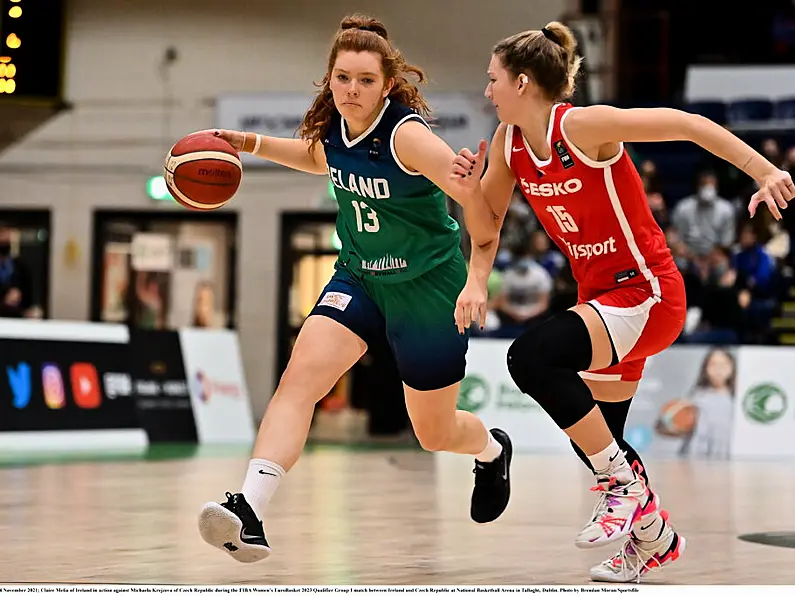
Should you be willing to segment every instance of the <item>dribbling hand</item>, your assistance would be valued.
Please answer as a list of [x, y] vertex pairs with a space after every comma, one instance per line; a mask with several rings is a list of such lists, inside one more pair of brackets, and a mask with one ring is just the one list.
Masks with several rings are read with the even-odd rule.
[[243, 151], [243, 147], [245, 138], [245, 133], [241, 131], [237, 131], [221, 129], [205, 129], [192, 134], [211, 134], [228, 142], [235, 150], [239, 152]]
[[483, 138], [479, 144], [477, 154], [473, 154], [468, 148], [462, 148], [453, 161], [450, 178], [457, 181], [462, 186], [470, 191], [475, 189], [479, 183], [484, 170], [486, 157], [488, 152], [488, 142]]
[[751, 217], [755, 215], [757, 208], [760, 204], [764, 203], [776, 220], [780, 220], [782, 216], [779, 209], [786, 209], [789, 201], [795, 197], [795, 186], [789, 173], [783, 170], [776, 170], [776, 171], [764, 177], [760, 183], [760, 188], [752, 197], [748, 206], [748, 210]]

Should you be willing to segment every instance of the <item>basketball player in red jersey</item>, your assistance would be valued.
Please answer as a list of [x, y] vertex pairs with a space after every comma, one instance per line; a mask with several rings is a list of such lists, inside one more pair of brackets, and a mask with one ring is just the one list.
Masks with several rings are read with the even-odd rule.
[[[517, 183], [550, 237], [569, 259], [580, 297], [575, 307], [549, 319], [515, 340], [508, 352], [508, 368], [518, 387], [536, 400], [570, 438], [579, 456], [594, 471], [599, 498], [591, 518], [576, 538], [576, 545], [587, 549], [623, 539], [622, 549], [613, 557], [591, 569], [591, 579], [618, 582], [638, 580], [646, 571], [674, 560], [684, 551], [685, 539], [672, 529], [655, 493], [649, 489], [648, 476], [636, 451], [623, 438], [624, 424], [647, 357], [663, 351], [679, 336], [686, 317], [685, 287], [662, 233], [652, 217], [639, 176], [622, 143], [689, 140], [731, 163], [755, 179], [760, 187], [748, 206], [752, 216], [760, 203], [765, 203], [777, 220], [795, 192], [792, 180], [730, 132], [700, 116], [665, 108], [622, 110], [606, 106], [574, 107], [563, 100], [571, 95], [580, 61], [572, 31], [556, 21], [537, 31], [526, 31], [500, 41], [493, 50], [486, 96], [495, 106], [501, 122], [492, 140], [487, 171], [480, 181], [483, 166], [467, 148], [456, 157], [451, 173], [481, 187], [500, 226]], [[456, 320], [466, 325], [484, 316], [471, 306], [484, 295], [497, 244], [486, 249], [473, 248], [472, 273], [457, 303]]]

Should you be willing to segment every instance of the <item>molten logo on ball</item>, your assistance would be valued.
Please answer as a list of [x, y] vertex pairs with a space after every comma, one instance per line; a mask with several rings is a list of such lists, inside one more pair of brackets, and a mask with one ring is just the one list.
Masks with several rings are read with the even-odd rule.
[[232, 179], [232, 171], [226, 170], [219, 168], [198, 168], [198, 176], [205, 176], [225, 178]]

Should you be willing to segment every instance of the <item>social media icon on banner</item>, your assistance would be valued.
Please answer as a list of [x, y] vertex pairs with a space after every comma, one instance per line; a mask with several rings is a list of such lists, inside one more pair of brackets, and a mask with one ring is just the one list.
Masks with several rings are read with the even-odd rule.
[[23, 362], [18, 364], [16, 368], [12, 368], [11, 366], [7, 366], [7, 374], [9, 383], [13, 397], [13, 406], [18, 409], [23, 409], [29, 404], [31, 396], [31, 383], [30, 366]]
[[88, 363], [74, 363], [70, 369], [70, 373], [74, 398], [76, 405], [81, 408], [88, 409], [98, 408], [101, 404], [101, 397], [98, 373], [95, 367]]
[[44, 398], [45, 404], [51, 409], [61, 409], [66, 405], [65, 390], [62, 375], [60, 370], [55, 364], [47, 363], [42, 366], [42, 379]]

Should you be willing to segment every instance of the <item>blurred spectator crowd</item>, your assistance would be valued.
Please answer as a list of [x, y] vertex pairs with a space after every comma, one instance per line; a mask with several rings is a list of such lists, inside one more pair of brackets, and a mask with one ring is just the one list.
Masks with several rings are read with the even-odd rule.
[[[693, 169], [693, 178], [689, 192], [682, 194], [682, 184], [669, 185], [654, 159], [644, 156], [640, 147], [627, 147], [644, 182], [651, 213], [666, 235], [669, 246], [686, 283], [688, 314], [685, 329], [678, 341], [687, 343], [732, 344], [779, 344], [772, 322], [787, 309], [795, 262], [792, 238], [795, 233], [795, 221], [786, 210], [783, 220], [777, 223], [765, 209], [750, 219], [746, 205], [757, 188], [755, 182], [729, 165], [702, 151]], [[527, 327], [576, 303], [577, 289], [566, 259], [544, 232], [526, 201], [517, 188], [506, 217], [494, 269], [489, 286], [489, 312], [486, 328], [475, 335], [500, 338], [515, 338]], [[757, 149], [773, 163], [795, 176], [795, 145], [782, 147], [780, 141], [771, 137], [762, 140]]]

